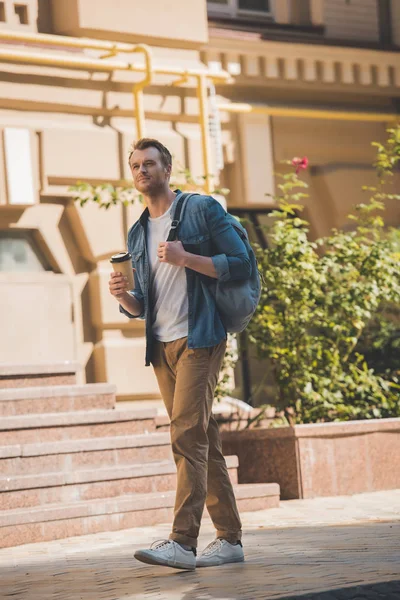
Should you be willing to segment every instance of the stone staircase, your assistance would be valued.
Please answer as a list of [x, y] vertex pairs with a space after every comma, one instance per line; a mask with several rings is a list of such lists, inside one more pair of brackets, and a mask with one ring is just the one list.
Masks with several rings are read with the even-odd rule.
[[[140, 402], [115, 404], [115, 386], [107, 384], [77, 385], [76, 368], [72, 363], [52, 366], [0, 365], [0, 548], [85, 534], [154, 524], [171, 520], [175, 495], [176, 473], [169, 442], [169, 432], [156, 429], [157, 410], [140, 406]], [[275, 484], [253, 484], [237, 485], [237, 456], [227, 456], [227, 465], [233, 481], [240, 511], [251, 511], [277, 506], [279, 501], [279, 486]]]

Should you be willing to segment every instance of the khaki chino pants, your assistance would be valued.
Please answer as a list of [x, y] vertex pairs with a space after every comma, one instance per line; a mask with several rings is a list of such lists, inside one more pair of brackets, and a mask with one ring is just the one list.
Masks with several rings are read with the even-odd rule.
[[205, 503], [217, 532], [217, 536], [233, 542], [241, 539], [241, 524], [232, 487], [223, 455], [218, 425], [211, 413], [215, 389], [226, 348], [225, 340], [212, 348], [187, 349], [187, 337], [171, 342], [163, 342], [155, 341], [152, 362], [164, 402], [171, 421], [171, 443], [177, 470], [177, 488], [172, 532], [169, 538], [180, 543], [196, 547]]

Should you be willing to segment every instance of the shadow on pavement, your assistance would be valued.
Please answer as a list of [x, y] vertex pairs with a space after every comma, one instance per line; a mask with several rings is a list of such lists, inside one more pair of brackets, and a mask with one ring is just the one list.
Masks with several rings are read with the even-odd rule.
[[379, 599], [400, 600], [400, 522], [340, 526], [269, 529], [259, 528], [246, 531], [244, 538], [246, 562], [187, 572], [144, 565], [132, 558], [138, 544], [128, 531], [124, 544], [98, 548], [91, 542], [90, 548], [70, 551], [67, 543], [50, 545], [47, 550], [35, 551], [34, 545], [15, 555], [20, 560], [10, 559], [0, 564], [1, 599], [26, 600], [111, 600], [129, 599], [150, 600], [265, 600], [277, 598], [288, 600], [373, 600]]
[[375, 600], [379, 599], [392, 600], [400, 600], [400, 580], [395, 581], [390, 581], [369, 585], [362, 585], [336, 589], [315, 593], [281, 597], [281, 600]]

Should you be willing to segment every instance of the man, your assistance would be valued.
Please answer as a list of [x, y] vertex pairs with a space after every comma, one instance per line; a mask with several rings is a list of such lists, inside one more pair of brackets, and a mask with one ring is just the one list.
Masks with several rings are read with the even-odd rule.
[[[212, 415], [213, 396], [226, 347], [226, 333], [208, 286], [214, 278], [223, 281], [244, 279], [250, 276], [251, 266], [246, 247], [226, 219], [226, 213], [218, 202], [209, 196], [193, 196], [186, 203], [179, 227], [179, 241], [166, 242], [180, 192], [169, 188], [172, 163], [171, 153], [159, 141], [144, 138], [135, 143], [129, 159], [135, 187], [143, 196], [147, 207], [128, 234], [128, 245], [135, 271], [135, 290], [128, 290], [126, 279], [120, 273], [112, 273], [109, 285], [110, 292], [119, 302], [121, 312], [132, 318], [146, 318], [146, 366], [152, 363], [171, 423], [171, 443], [177, 470], [177, 488], [172, 532], [169, 539], [152, 545], [149, 549], [136, 551], [135, 557], [142, 562], [185, 569], [244, 561], [241, 540], [241, 524], [231, 484], [222, 452], [218, 426]], [[218, 535], [196, 561], [196, 548], [201, 519], [205, 502]]]

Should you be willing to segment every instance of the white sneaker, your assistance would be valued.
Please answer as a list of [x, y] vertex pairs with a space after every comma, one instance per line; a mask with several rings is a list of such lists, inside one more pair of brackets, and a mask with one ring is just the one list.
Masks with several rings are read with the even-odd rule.
[[196, 567], [201, 567], [216, 566], [228, 563], [244, 562], [244, 552], [241, 543], [234, 545], [223, 539], [217, 538], [206, 547], [196, 562]]
[[147, 564], [156, 565], [167, 566], [180, 569], [193, 570], [196, 568], [196, 558], [193, 550], [186, 550], [179, 544], [172, 540], [161, 540], [153, 543], [149, 549], [142, 549], [135, 552], [134, 557], [138, 560]]

